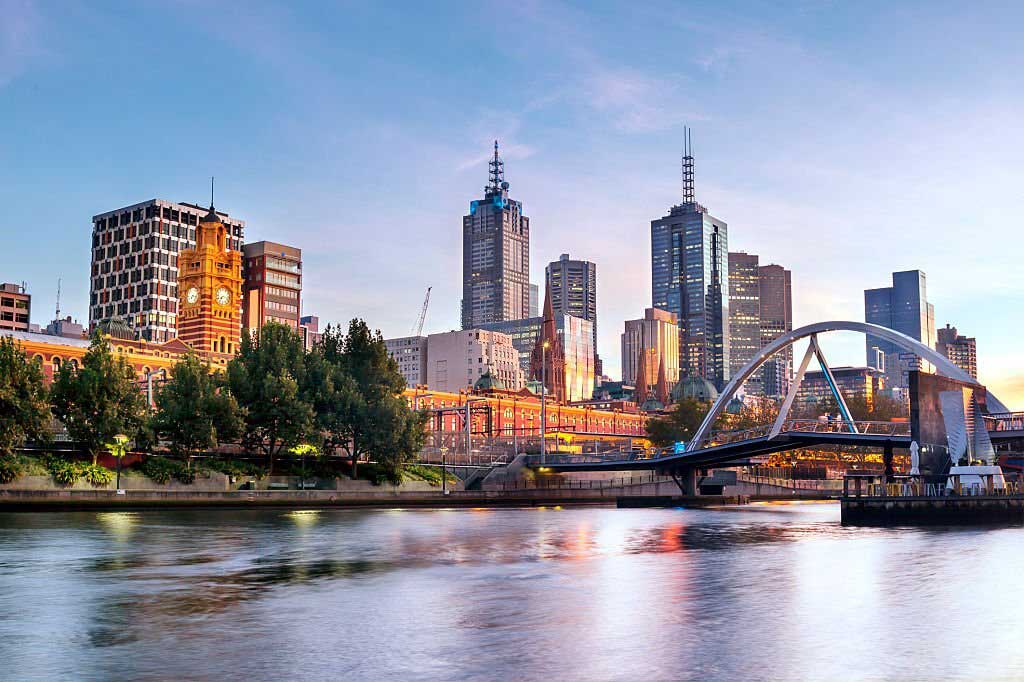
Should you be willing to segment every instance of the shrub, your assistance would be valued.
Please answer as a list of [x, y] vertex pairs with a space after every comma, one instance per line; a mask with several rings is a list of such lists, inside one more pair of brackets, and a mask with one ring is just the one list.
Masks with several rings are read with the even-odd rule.
[[74, 463], [60, 457], [54, 456], [46, 458], [44, 462], [45, 467], [57, 484], [65, 486], [70, 486], [77, 482], [81, 472], [80, 468]]
[[138, 470], [153, 481], [159, 484], [167, 484], [172, 478], [184, 484], [192, 484], [195, 479], [195, 472], [186, 466], [183, 462], [163, 457], [150, 456], [146, 458], [137, 466]]
[[0, 458], [0, 483], [6, 484], [14, 481], [22, 475], [22, 467], [20, 463], [15, 457], [9, 456], [4, 456]]
[[236, 477], [251, 476], [259, 479], [266, 475], [265, 469], [261, 466], [248, 461], [217, 458], [209, 458], [202, 462], [203, 468], [213, 471]]
[[92, 485], [98, 487], [105, 486], [111, 483], [114, 478], [114, 474], [109, 470], [99, 465], [87, 464], [77, 464], [82, 476]]

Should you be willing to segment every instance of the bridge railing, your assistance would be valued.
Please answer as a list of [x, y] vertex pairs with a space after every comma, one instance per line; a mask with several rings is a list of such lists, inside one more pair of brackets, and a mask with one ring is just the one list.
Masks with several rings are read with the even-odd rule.
[[971, 475], [971, 483], [961, 483], [959, 475], [951, 475], [947, 481], [936, 483], [926, 483], [919, 480], [906, 478], [888, 482], [872, 481], [855, 486], [844, 480], [843, 494], [847, 497], [887, 497], [904, 498], [908, 497], [945, 498], [991, 496], [1016, 496], [1024, 494], [1024, 481], [1014, 480], [997, 480], [991, 475], [980, 475], [983, 481], [979, 483], [976, 475]]
[[1024, 431], [1024, 412], [1012, 412], [1010, 413], [1004, 413], [985, 415], [984, 420], [989, 431]]

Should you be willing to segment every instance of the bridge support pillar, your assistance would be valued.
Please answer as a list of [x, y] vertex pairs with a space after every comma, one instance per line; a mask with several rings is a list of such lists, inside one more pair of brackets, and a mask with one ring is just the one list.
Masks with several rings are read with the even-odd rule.
[[883, 482], [887, 484], [893, 479], [894, 475], [893, 457], [894, 459], [893, 448], [891, 445], [885, 445], [883, 456], [884, 472], [884, 478]]
[[681, 469], [671, 472], [672, 477], [680, 489], [682, 496], [696, 497], [699, 493], [697, 482], [698, 478], [698, 473], [696, 469], [691, 467], [686, 467]]

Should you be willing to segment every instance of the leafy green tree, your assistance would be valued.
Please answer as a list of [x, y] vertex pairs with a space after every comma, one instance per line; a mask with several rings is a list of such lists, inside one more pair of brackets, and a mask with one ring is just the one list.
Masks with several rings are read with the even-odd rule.
[[29, 360], [16, 340], [4, 336], [0, 341], [0, 454], [8, 455], [27, 438], [42, 439], [48, 435], [49, 408], [41, 363], [37, 360]]
[[190, 354], [174, 365], [169, 379], [155, 396], [156, 410], [151, 420], [151, 426], [157, 438], [169, 442], [171, 452], [190, 461], [194, 455], [214, 447], [219, 443], [236, 439], [241, 434], [244, 424], [242, 414], [237, 401], [227, 388], [221, 385], [220, 377], [211, 373], [209, 365], [202, 362], [196, 355]]
[[650, 419], [647, 424], [647, 431], [652, 443], [659, 447], [668, 447], [679, 441], [689, 441], [694, 435], [711, 406], [711, 403], [702, 402], [691, 398], [685, 398], [676, 403], [665, 416]]
[[267, 456], [271, 474], [276, 456], [286, 448], [296, 445], [309, 435], [313, 427], [313, 408], [298, 388], [305, 384], [305, 354], [300, 337], [288, 326], [269, 322], [261, 330], [257, 340], [244, 334], [239, 354], [229, 362], [227, 369], [227, 385], [244, 413], [243, 446], [250, 451], [259, 451]]
[[51, 402], [53, 414], [65, 425], [71, 438], [86, 448], [92, 456], [94, 466], [97, 456], [118, 433], [133, 439], [143, 430], [147, 414], [146, 398], [137, 385], [135, 371], [125, 358], [113, 355], [110, 345], [104, 336], [97, 332], [82, 360], [81, 367], [76, 369], [69, 362], [62, 365], [51, 387]]
[[393, 359], [389, 357], [380, 332], [371, 332], [364, 321], [357, 319], [351, 321], [347, 335], [337, 328], [328, 327], [308, 362], [309, 370], [306, 393], [316, 408], [317, 427], [328, 450], [343, 449], [350, 459], [352, 478], [358, 477], [358, 460], [366, 457], [379, 463], [389, 480], [400, 483], [403, 466], [415, 459], [426, 437], [425, 426], [429, 416], [412, 410], [402, 395], [405, 383]]

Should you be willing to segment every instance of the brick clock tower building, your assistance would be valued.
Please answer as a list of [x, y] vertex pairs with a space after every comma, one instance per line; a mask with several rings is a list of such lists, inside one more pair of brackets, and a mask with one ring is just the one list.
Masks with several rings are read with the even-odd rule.
[[184, 250], [179, 255], [178, 289], [180, 300], [177, 331], [179, 340], [189, 345], [199, 356], [215, 365], [223, 365], [238, 352], [241, 333], [241, 307], [242, 287], [241, 252], [229, 249], [227, 230], [211, 204], [209, 213], [200, 220], [195, 249]]

